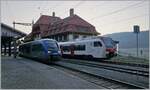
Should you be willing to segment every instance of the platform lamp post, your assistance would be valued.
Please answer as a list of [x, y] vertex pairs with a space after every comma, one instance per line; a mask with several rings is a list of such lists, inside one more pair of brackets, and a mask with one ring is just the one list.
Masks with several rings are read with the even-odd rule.
[[138, 35], [140, 32], [140, 26], [136, 25], [133, 26], [134, 32], [136, 35], [137, 47], [137, 57], [138, 55], [138, 50], [139, 52], [138, 48], [139, 50], [138, 41]]

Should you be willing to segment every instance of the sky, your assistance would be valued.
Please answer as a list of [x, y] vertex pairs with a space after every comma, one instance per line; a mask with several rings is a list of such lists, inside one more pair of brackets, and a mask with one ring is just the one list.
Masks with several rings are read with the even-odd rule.
[[[138, 0], [126, 1], [128, 0], [122, 1], [117, 0], [115, 1], [106, 1], [102, 0], [98, 1], [52, 1], [38, 1], [21, 1], [15, 0], [17, 1], [2, 0], [1, 3], [1, 22], [11, 26], [13, 26], [13, 21], [17, 22], [26, 23], [32, 23], [32, 19], [35, 22], [39, 19], [40, 15], [52, 15], [52, 12], [55, 12], [55, 15], [63, 19], [64, 18], [69, 16], [69, 10], [70, 8], [74, 8], [74, 13], [76, 14], [91, 24], [95, 26], [96, 30], [102, 35], [114, 33], [119, 32], [133, 32], [133, 25], [139, 25], [141, 31], [149, 30], [149, 0]], [[17, 25], [16, 26], [17, 29], [28, 34], [30, 33], [32, 29], [31, 26], [27, 26]]]

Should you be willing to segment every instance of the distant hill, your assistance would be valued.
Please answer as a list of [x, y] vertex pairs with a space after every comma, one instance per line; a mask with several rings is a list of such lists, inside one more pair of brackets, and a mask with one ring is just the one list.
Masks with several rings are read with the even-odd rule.
[[[111, 37], [114, 41], [115, 40], [119, 41], [119, 48], [136, 48], [136, 34], [132, 32], [122, 32], [118, 33], [115, 33], [104, 35], [105, 36]], [[139, 48], [149, 48], [149, 31], [141, 31], [138, 36], [140, 37], [138, 37], [139, 39]]]

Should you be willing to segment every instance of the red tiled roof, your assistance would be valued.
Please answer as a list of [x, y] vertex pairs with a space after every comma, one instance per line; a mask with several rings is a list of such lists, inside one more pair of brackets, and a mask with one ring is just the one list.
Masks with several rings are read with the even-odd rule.
[[81, 18], [77, 15], [74, 15], [63, 19], [63, 25], [70, 24], [83, 26], [90, 27], [94, 25], [92, 25], [83, 19]]
[[[62, 19], [58, 17], [49, 16], [45, 15], [42, 15], [39, 19], [34, 25], [33, 28], [32, 33], [39, 33], [39, 31], [42, 37], [43, 37], [51, 35], [59, 34], [67, 32], [79, 33], [90, 34], [97, 34], [95, 35], [99, 34], [95, 29], [95, 27], [78, 16], [76, 15], [70, 16], [66, 18]], [[37, 27], [39, 28], [36, 28]]]
[[61, 18], [57, 17], [50, 16], [46, 15], [44, 15], [40, 16], [40, 17], [36, 23], [34, 24], [44, 24], [42, 25], [48, 24], [48, 25], [55, 22], [60, 21], [61, 21]]

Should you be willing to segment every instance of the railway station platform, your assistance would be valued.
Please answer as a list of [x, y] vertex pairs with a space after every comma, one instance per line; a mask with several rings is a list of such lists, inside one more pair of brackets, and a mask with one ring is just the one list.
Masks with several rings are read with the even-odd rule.
[[1, 88], [4, 89], [98, 89], [102, 88], [92, 83], [86, 81], [80, 78], [73, 75], [67, 73], [63, 71], [53, 67], [49, 65], [44, 64], [42, 63], [27, 59], [19, 57], [18, 57], [15, 59], [12, 57], [1, 56]]

